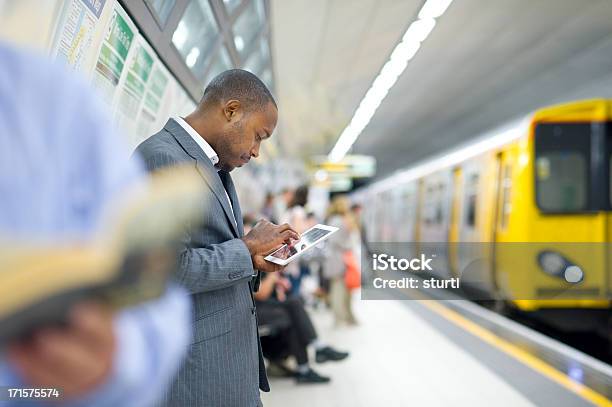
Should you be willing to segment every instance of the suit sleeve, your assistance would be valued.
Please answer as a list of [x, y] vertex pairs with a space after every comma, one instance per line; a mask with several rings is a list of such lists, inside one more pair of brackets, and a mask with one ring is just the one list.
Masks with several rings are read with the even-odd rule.
[[[207, 245], [203, 247], [190, 247], [190, 234], [186, 233], [183, 240], [184, 247], [179, 256], [179, 269], [176, 274], [177, 281], [187, 289], [192, 294], [216, 290], [231, 286], [243, 280], [252, 278], [254, 271], [250, 254], [246, 245], [241, 239], [232, 239], [222, 243]], [[178, 161], [164, 151], [150, 156], [143, 155], [144, 162], [149, 173], [168, 166], [178, 165]]]
[[252, 278], [254, 271], [250, 254], [244, 242], [240, 239], [233, 239], [219, 244], [215, 244], [202, 248], [185, 248], [180, 255], [180, 266], [177, 275], [179, 282], [192, 293], [197, 293], [221, 289], [235, 284], [243, 280]]

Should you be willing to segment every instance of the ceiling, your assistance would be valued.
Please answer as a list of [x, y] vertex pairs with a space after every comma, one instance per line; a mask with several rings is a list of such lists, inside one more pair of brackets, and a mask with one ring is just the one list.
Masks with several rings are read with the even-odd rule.
[[[612, 0], [455, 0], [407, 67], [353, 147], [352, 153], [375, 155], [378, 162], [378, 178], [468, 141], [488, 130], [525, 114], [540, 106], [565, 100], [587, 97], [612, 97]], [[330, 150], [393, 49], [417, 14], [425, 0], [271, 0], [272, 44], [280, 118], [278, 133], [282, 147], [289, 156], [304, 159], [314, 154], [327, 154]]]

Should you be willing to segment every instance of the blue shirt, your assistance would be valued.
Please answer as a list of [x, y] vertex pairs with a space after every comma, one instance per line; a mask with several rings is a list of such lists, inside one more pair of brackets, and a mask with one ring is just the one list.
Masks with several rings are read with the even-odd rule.
[[[140, 163], [130, 158], [128, 149], [113, 127], [105, 108], [87, 85], [74, 78], [76, 74], [35, 54], [16, 50], [0, 41], [0, 197], [0, 239], [70, 241], [90, 238], [98, 231], [109, 204], [145, 176]], [[119, 312], [114, 320], [117, 348], [112, 375], [107, 381], [84, 398], [66, 404], [73, 406], [145, 406], [153, 404], [162, 393], [177, 369], [190, 341], [192, 317], [189, 298], [182, 288], [174, 286], [169, 288], [163, 297]], [[19, 387], [27, 386], [9, 363], [0, 357], [0, 385]], [[18, 402], [18, 406], [37, 405]]]

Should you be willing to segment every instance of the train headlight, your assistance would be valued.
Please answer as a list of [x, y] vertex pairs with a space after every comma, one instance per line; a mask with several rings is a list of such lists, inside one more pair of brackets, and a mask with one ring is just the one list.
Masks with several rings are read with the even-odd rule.
[[567, 282], [572, 283], [577, 283], [583, 280], [584, 276], [584, 273], [581, 268], [575, 265], [570, 266], [565, 269], [564, 273], [564, 277]]
[[557, 253], [552, 251], [545, 251], [538, 254], [538, 262], [543, 271], [550, 275], [560, 277], [565, 270], [567, 261], [564, 257]]
[[543, 251], [538, 254], [538, 262], [541, 269], [546, 273], [552, 276], [565, 279], [568, 282], [573, 283], [577, 283], [583, 280], [584, 277], [584, 273], [580, 267], [574, 264], [558, 253], [554, 251]]

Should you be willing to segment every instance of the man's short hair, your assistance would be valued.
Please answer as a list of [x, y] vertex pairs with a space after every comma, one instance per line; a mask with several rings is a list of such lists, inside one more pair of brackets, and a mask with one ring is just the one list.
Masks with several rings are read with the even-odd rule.
[[240, 101], [244, 106], [247, 111], [262, 110], [271, 102], [277, 108], [276, 101], [267, 87], [257, 76], [245, 70], [239, 69], [231, 69], [223, 72], [213, 78], [205, 89], [204, 94], [201, 100], [200, 104], [205, 106], [211, 104], [224, 103], [229, 100], [234, 99]]

